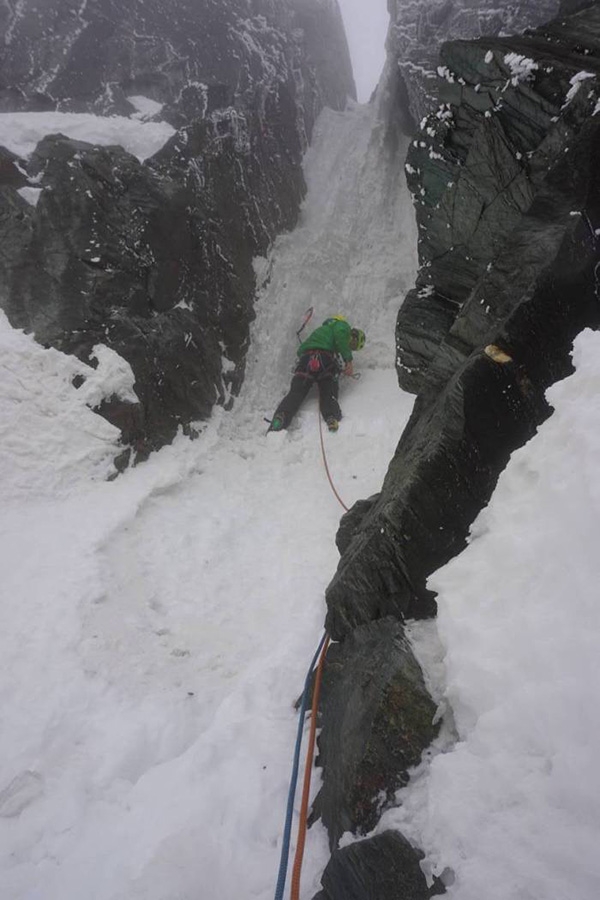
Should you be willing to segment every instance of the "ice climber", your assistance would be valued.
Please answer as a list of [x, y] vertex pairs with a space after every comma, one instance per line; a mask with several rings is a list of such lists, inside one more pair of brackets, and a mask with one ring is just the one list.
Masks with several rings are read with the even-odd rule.
[[353, 352], [362, 349], [365, 343], [365, 333], [357, 328], [352, 328], [343, 316], [338, 315], [327, 319], [300, 344], [297, 351], [298, 359], [289, 391], [277, 408], [268, 431], [279, 431], [288, 427], [315, 382], [318, 386], [320, 411], [330, 431], [337, 431], [342, 414], [338, 401], [339, 378], [340, 372], [349, 376], [353, 375]]

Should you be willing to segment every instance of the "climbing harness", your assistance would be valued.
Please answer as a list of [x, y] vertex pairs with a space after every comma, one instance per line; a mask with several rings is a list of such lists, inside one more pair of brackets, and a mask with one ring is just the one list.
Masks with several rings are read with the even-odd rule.
[[312, 352], [309, 357], [307, 365], [308, 372], [314, 375], [322, 370], [320, 355], [316, 352]]
[[297, 784], [302, 736], [308, 700], [314, 668], [329, 640], [326, 631], [322, 637], [307, 674], [300, 708], [296, 742], [287, 806], [279, 871], [274, 900], [283, 900], [289, 857], [291, 832], [294, 802]]
[[[305, 353], [300, 357], [293, 374], [296, 377], [308, 378], [317, 381], [336, 373], [337, 366], [335, 354], [330, 351], [324, 350], [313, 350]], [[305, 365], [307, 371], [302, 371]]]

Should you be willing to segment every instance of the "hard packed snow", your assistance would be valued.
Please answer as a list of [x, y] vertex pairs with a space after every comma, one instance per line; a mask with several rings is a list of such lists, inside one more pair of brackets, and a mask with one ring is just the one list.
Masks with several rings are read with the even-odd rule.
[[146, 122], [119, 116], [103, 117], [85, 113], [40, 112], [36, 113], [0, 113], [0, 144], [21, 158], [27, 158], [32, 154], [39, 141], [50, 134], [61, 134], [72, 139], [102, 146], [118, 145], [142, 161], [154, 155], [175, 133], [175, 129], [166, 122]]
[[[103, 481], [114, 472], [113, 460], [118, 450], [119, 430], [90, 410], [106, 396], [115, 393], [129, 400], [133, 375], [128, 364], [107, 347], [95, 347], [99, 362], [96, 369], [56, 350], [42, 348], [32, 337], [11, 328], [4, 313], [0, 311], [0, 493], [3, 501], [45, 497], [51, 499], [88, 488], [90, 481]], [[83, 382], [78, 390], [73, 385], [79, 381]]]

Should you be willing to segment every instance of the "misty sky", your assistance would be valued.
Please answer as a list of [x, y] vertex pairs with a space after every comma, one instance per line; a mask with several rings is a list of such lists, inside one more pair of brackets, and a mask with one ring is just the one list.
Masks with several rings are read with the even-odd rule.
[[382, 70], [385, 58], [384, 46], [389, 20], [386, 0], [338, 0], [344, 19], [351, 54], [359, 101], [366, 103], [376, 85]]

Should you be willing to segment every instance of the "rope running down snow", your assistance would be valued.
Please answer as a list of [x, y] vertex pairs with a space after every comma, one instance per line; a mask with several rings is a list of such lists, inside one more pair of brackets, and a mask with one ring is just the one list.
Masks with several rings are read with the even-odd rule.
[[297, 783], [302, 735], [307, 704], [313, 671], [328, 638], [325, 631], [307, 673], [299, 716], [296, 744], [289, 791], [279, 871], [275, 894], [275, 900], [283, 900], [289, 856], [294, 801]]
[[308, 810], [312, 770], [313, 764], [320, 693], [324, 664], [330, 641], [329, 635], [327, 636], [321, 652], [314, 683], [311, 716], [311, 722], [305, 767], [302, 801], [298, 829], [298, 841], [292, 874], [291, 891], [291, 900], [299, 900], [300, 892], [300, 883], [307, 829]]
[[[301, 704], [291, 780], [290, 784], [279, 871], [274, 900], [283, 900], [289, 857], [293, 808], [298, 776], [300, 750], [308, 696], [313, 672], [318, 659], [318, 664], [313, 692], [310, 733], [305, 766], [303, 792], [298, 831], [298, 839], [292, 875], [291, 900], [299, 900], [300, 882], [307, 827], [308, 808], [315, 742], [317, 717], [323, 668], [330, 639], [325, 631], [309, 668]], [[337, 492], [330, 473], [325, 450], [321, 415], [319, 408], [317, 412], [323, 461], [329, 482], [335, 496], [346, 512], [350, 511]], [[306, 312], [312, 314], [312, 309]]]
[[319, 425], [321, 447], [323, 460], [328, 479], [331, 487], [337, 499], [346, 512], [350, 510], [343, 501], [336, 489], [332, 479], [328, 465], [325, 449], [323, 435], [322, 419], [320, 414], [320, 410], [317, 410]]

